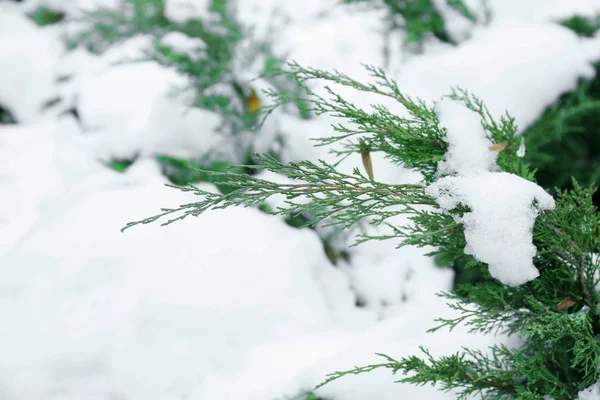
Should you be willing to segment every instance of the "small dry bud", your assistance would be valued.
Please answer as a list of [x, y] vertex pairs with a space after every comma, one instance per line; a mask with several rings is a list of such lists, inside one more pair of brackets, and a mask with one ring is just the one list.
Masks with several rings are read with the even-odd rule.
[[361, 155], [363, 166], [364, 167], [367, 174], [372, 181], [374, 178], [373, 168], [372, 161], [370, 154], [370, 152], [362, 152]]
[[260, 100], [256, 92], [253, 88], [251, 88], [251, 92], [249, 96], [245, 98], [245, 103], [248, 110], [250, 114], [256, 114], [260, 106]]
[[489, 150], [494, 151], [500, 152], [501, 151], [508, 147], [509, 142], [502, 142], [493, 145], [489, 147]]
[[571, 307], [576, 304], [576, 301], [574, 297], [570, 296], [568, 296], [557, 304], [554, 308], [555, 312], [556, 311], [564, 310]]

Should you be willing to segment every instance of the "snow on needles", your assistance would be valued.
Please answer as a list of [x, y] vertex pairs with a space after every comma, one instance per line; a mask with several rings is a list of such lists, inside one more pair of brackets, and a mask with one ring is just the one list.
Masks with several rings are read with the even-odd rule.
[[496, 172], [498, 168], [495, 162], [497, 153], [488, 149], [492, 143], [487, 138], [478, 115], [456, 100], [445, 99], [435, 105], [441, 124], [447, 131], [448, 150], [444, 161], [438, 165], [438, 174], [443, 176], [428, 188], [427, 192], [435, 197], [443, 211], [452, 210], [460, 204], [468, 206], [471, 211], [454, 219], [464, 225], [466, 242], [465, 252], [488, 264], [490, 273], [497, 279], [506, 284], [519, 285], [536, 278], [539, 274], [532, 261], [536, 253], [536, 249], [532, 242], [532, 229], [539, 210], [554, 209], [554, 199], [539, 186], [516, 175], [504, 172]]

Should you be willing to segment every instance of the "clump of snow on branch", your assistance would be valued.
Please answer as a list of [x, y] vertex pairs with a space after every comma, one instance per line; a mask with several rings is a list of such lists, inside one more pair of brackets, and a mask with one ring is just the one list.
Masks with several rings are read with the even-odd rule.
[[445, 160], [439, 164], [438, 173], [443, 176], [428, 188], [427, 192], [435, 197], [443, 211], [450, 211], [460, 205], [468, 206], [470, 211], [461, 216], [455, 216], [456, 221], [464, 224], [466, 243], [465, 252], [488, 264], [490, 273], [497, 279], [506, 284], [519, 285], [536, 278], [539, 274], [532, 261], [536, 253], [536, 249], [532, 242], [532, 228], [539, 211], [554, 208], [554, 199], [539, 186], [516, 175], [504, 172], [496, 172], [498, 168], [495, 162], [497, 153], [489, 149], [491, 143], [485, 134], [479, 115], [467, 108], [460, 102], [446, 99], [436, 104], [436, 109], [442, 126], [446, 128], [446, 137], [449, 145]]
[[436, 110], [442, 124], [446, 129], [446, 138], [449, 145], [448, 150], [445, 155], [445, 160], [438, 164], [438, 174], [442, 175], [455, 174], [461, 176], [482, 171], [494, 171], [498, 169], [496, 164], [497, 152], [488, 150], [493, 143], [487, 138], [479, 116], [466, 108], [459, 101], [445, 100], [437, 105]]

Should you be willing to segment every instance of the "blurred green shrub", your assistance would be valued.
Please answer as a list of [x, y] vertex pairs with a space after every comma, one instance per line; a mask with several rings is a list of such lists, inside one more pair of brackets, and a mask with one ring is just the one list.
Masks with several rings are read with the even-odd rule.
[[[436, 7], [432, 0], [383, 0], [383, 2], [388, 9], [390, 16], [401, 16], [403, 23], [396, 28], [401, 28], [405, 30], [407, 34], [405, 43], [420, 42], [425, 34], [430, 33], [443, 42], [453, 43], [446, 29], [443, 16]], [[447, 4], [458, 11], [468, 19], [475, 20], [475, 17], [462, 0], [447, 0]], [[371, 2], [375, 3], [375, 0], [344, 0], [345, 3]]]
[[[526, 148], [525, 160], [533, 167], [537, 168], [536, 176], [539, 184], [554, 193], [554, 189], [572, 189], [572, 176], [582, 185], [598, 184], [600, 176], [600, 64], [595, 64], [596, 76], [590, 81], [581, 81], [575, 91], [562, 95], [556, 103], [549, 107], [535, 123], [524, 132]], [[563, 22], [564, 25], [582, 36], [592, 36], [600, 27], [600, 17], [589, 19], [581, 17], [573, 17]], [[600, 206], [600, 198], [597, 192], [594, 196], [594, 203]]]

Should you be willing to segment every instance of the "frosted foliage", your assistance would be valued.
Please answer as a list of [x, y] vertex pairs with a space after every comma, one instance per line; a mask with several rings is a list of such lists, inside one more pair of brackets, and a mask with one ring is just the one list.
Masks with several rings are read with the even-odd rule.
[[[462, 217], [457, 217], [457, 221], [464, 224], [467, 245], [465, 252], [488, 264], [490, 273], [505, 284], [519, 285], [535, 278], [539, 275], [532, 262], [536, 249], [532, 242], [532, 229], [539, 209], [550, 209], [554, 207], [554, 199], [537, 185], [516, 175], [503, 172], [485, 172], [473, 176], [457, 177], [446, 177], [439, 180], [427, 190], [437, 198], [441, 207], [445, 210], [450, 210], [461, 204], [468, 206], [472, 211]], [[533, 204], [534, 200], [538, 201], [536, 208]]]
[[464, 225], [466, 242], [465, 252], [488, 264], [490, 273], [497, 279], [506, 284], [519, 285], [536, 278], [539, 274], [532, 261], [536, 253], [536, 249], [532, 242], [532, 229], [539, 210], [554, 208], [554, 199], [539, 186], [516, 175], [504, 172], [494, 172], [498, 168], [495, 162], [497, 153], [488, 149], [491, 143], [487, 138], [478, 115], [459, 102], [451, 100], [443, 100], [435, 106], [442, 126], [447, 130], [446, 139], [449, 145], [445, 160], [439, 164], [438, 173], [448, 175], [439, 179], [427, 189], [428, 193], [434, 196], [442, 209], [447, 212], [461, 205], [469, 207], [470, 211], [454, 219]]

